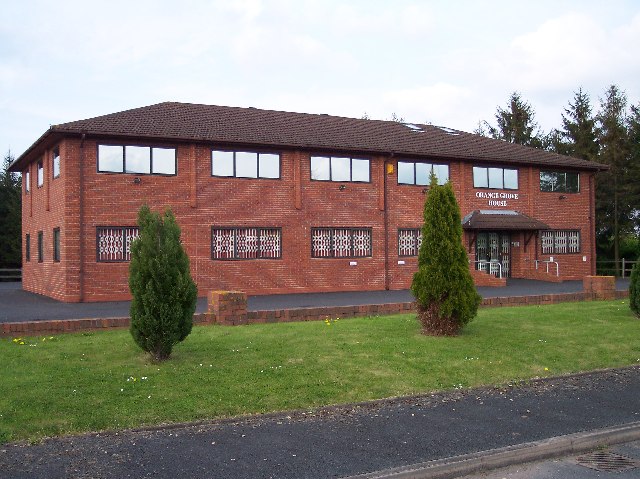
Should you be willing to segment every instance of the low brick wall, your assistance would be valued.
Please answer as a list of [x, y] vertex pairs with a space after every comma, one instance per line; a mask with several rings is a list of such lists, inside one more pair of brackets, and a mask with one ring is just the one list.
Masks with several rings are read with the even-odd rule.
[[[106, 329], [121, 328], [128, 328], [130, 325], [130, 317], [115, 317], [113, 318], [87, 319], [50, 320], [36, 321], [12, 322], [0, 324], [0, 337], [7, 336], [13, 337], [31, 335], [40, 335], [102, 330]], [[193, 320], [195, 324], [208, 324], [212, 322], [209, 314], [194, 314]]]
[[[238, 321], [228, 314], [228, 307], [209, 308], [210, 311], [218, 311], [219, 317], [213, 312], [194, 315], [194, 325], [212, 324], [228, 325], [323, 320], [327, 318], [345, 318], [406, 313], [412, 312], [415, 306], [413, 302], [352, 306], [305, 308], [256, 311], [246, 311], [246, 294], [244, 300], [245, 304], [244, 309], [246, 316], [240, 315]], [[0, 324], [0, 336], [15, 337], [64, 333], [129, 327], [130, 317], [119, 318], [85, 319], [16, 322]], [[494, 307], [539, 305], [598, 300], [602, 299], [599, 294], [584, 292], [511, 297], [484, 298], [480, 307]], [[237, 313], [242, 310], [242, 298], [237, 296], [217, 295], [218, 301], [228, 299]], [[615, 291], [609, 299], [622, 299], [628, 297], [628, 290]]]
[[604, 300], [614, 298], [616, 293], [615, 284], [615, 276], [586, 276], [583, 280], [583, 287], [585, 292], [593, 294], [594, 298]]

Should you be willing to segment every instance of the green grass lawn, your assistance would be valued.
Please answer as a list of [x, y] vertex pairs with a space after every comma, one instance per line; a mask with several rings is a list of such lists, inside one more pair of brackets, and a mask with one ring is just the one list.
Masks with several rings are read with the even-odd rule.
[[225, 327], [213, 326], [195, 327], [191, 335], [175, 348], [171, 359], [163, 364], [155, 364], [135, 346], [127, 330], [26, 338], [19, 342], [8, 338], [0, 339], [0, 441], [41, 438], [45, 436], [239, 415], [343, 403], [447, 389], [499, 384], [515, 380], [633, 364], [640, 362], [640, 323], [630, 312], [627, 300], [522, 307], [481, 309], [477, 318], [465, 328], [461, 336], [453, 338], [422, 337], [419, 325], [412, 314], [330, 321]]

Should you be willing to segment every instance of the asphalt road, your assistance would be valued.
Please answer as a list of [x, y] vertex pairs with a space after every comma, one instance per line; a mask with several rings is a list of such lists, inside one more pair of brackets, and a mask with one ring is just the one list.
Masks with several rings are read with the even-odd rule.
[[38, 445], [13, 444], [0, 447], [0, 478], [161, 478], [326, 478], [343, 477], [600, 428], [640, 421], [640, 366], [629, 368], [541, 380], [495, 388], [464, 390], [311, 411], [303, 411], [157, 429], [96, 434], [45, 440]]
[[[129, 317], [130, 301], [86, 303], [65, 303], [40, 295], [23, 291], [19, 282], [0, 282], [0, 322], [119, 317]], [[248, 310], [270, 310], [274, 309], [331, 306], [343, 306], [392, 303], [414, 301], [409, 290], [394, 291], [344, 292], [253, 296], [248, 298]], [[579, 292], [583, 289], [581, 281], [566, 281], [562, 283], [552, 283], [530, 280], [510, 279], [506, 287], [479, 287], [478, 292], [484, 297], [500, 297]], [[198, 298], [196, 312], [201, 313], [206, 312], [207, 308], [206, 298]], [[628, 280], [617, 279], [617, 289], [628, 289]]]
[[[640, 441], [631, 442], [601, 449], [597, 451], [571, 455], [564, 457], [517, 465], [468, 476], [460, 479], [608, 479], [638, 479], [640, 475]], [[603, 459], [602, 464], [597, 460], [598, 456]], [[629, 463], [636, 463], [634, 467]]]

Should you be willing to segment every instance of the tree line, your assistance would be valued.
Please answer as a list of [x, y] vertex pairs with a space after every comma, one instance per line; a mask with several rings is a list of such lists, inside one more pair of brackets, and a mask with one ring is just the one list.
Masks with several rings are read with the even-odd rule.
[[13, 162], [14, 158], [9, 150], [5, 155], [0, 173], [0, 268], [21, 268], [21, 175], [12, 174], [8, 172], [9, 165]]
[[517, 92], [512, 93], [505, 108], [497, 106], [494, 125], [482, 120], [474, 133], [509, 142], [546, 150], [607, 165], [609, 169], [596, 175], [596, 241], [598, 258], [613, 260], [619, 273], [621, 256], [631, 260], [640, 256], [640, 105], [629, 105], [625, 92], [615, 85], [611, 85], [605, 91], [598, 110], [594, 111], [589, 95], [579, 88], [561, 115], [562, 127], [544, 133], [535, 120], [535, 109]]

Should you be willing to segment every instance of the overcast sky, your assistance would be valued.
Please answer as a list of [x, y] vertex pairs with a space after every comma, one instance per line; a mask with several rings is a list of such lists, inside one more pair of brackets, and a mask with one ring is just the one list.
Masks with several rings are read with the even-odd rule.
[[636, 0], [437, 1], [399, 0], [376, 1], [290, 0], [185, 0], [69, 1], [1, 0], [0, 15], [0, 150], [18, 156], [52, 125], [166, 101], [177, 101], [361, 117], [365, 114], [374, 119], [390, 119], [393, 113], [411, 122], [427, 122], [472, 132], [483, 118], [492, 122], [497, 105], [504, 106], [511, 92], [517, 90], [535, 108], [537, 121], [545, 131], [561, 125], [561, 113], [580, 86], [590, 95], [595, 108], [608, 85], [614, 83], [626, 92], [630, 103], [640, 103], [640, 2]]

